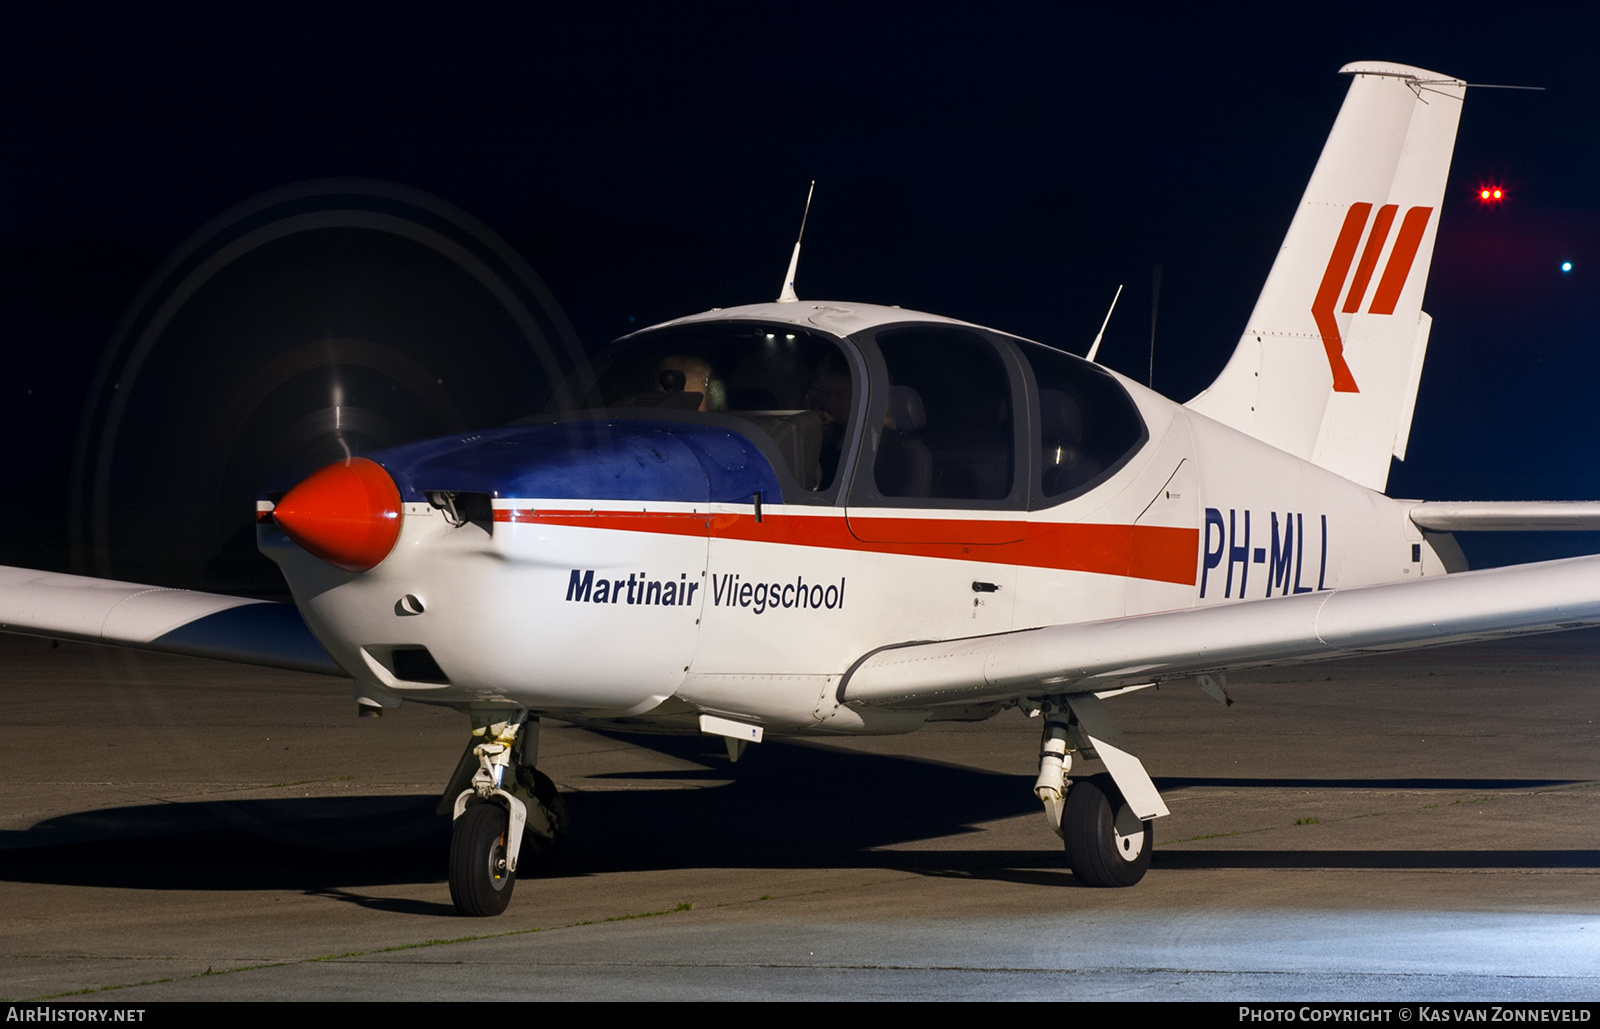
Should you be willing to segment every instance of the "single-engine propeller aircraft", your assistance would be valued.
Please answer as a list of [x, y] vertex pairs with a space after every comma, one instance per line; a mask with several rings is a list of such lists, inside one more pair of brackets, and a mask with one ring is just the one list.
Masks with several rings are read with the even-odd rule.
[[[1421, 309], [1465, 82], [1418, 68], [1369, 61], [1344, 67], [1353, 83], [1239, 344], [1213, 385], [1180, 405], [1086, 359], [980, 326], [891, 307], [798, 300], [792, 260], [779, 301], [696, 314], [634, 333], [557, 389], [547, 411], [498, 428], [420, 442], [342, 461], [257, 504], [259, 547], [283, 569], [293, 606], [18, 569], [0, 570], [0, 629], [347, 675], [363, 714], [415, 701], [469, 712], [474, 733], [440, 803], [454, 815], [448, 884], [459, 910], [481, 916], [505, 910], [525, 848], [545, 847], [565, 831], [564, 804], [536, 763], [541, 716], [724, 735], [731, 757], [765, 736], [906, 733], [937, 719], [981, 719], [1013, 705], [1043, 716], [1037, 795], [1083, 884], [1128, 887], [1146, 872], [1163, 800], [1114, 723], [1108, 698], [1168, 680], [1193, 678], [1221, 700], [1228, 670], [1600, 624], [1600, 555], [1468, 573], [1452, 530], [1600, 528], [1600, 503], [1423, 503], [1384, 496], [1391, 457], [1404, 458], [1431, 321]], [[1098, 758], [1107, 772], [1068, 783], [1074, 760]]]

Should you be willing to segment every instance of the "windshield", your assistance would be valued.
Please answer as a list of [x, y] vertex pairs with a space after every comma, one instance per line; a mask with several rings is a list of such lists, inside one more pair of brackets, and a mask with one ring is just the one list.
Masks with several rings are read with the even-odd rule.
[[705, 323], [646, 332], [626, 339], [596, 362], [589, 385], [575, 390], [581, 409], [604, 409], [615, 416], [641, 418], [665, 414], [673, 420], [700, 415], [713, 424], [737, 418], [732, 427], [748, 436], [751, 428], [758, 430], [776, 451], [790, 477], [803, 491], [829, 491], [836, 479], [855, 392], [850, 362], [836, 341], [793, 326], [756, 323]]

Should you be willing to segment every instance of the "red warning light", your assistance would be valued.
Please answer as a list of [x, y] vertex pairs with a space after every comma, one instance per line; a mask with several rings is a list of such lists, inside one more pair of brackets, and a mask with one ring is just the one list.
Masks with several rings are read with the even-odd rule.
[[1490, 185], [1479, 187], [1478, 196], [1480, 203], [1488, 205], [1496, 204], [1503, 201], [1505, 195], [1503, 187]]

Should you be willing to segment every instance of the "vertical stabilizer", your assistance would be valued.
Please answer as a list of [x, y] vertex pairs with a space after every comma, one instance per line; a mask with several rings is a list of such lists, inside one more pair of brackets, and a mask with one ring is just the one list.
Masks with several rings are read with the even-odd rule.
[[1237, 349], [1217, 380], [1187, 405], [1194, 410], [1373, 489], [1385, 488], [1392, 456], [1403, 458], [1431, 322], [1421, 308], [1466, 83], [1415, 67], [1362, 61], [1340, 70], [1355, 77]]

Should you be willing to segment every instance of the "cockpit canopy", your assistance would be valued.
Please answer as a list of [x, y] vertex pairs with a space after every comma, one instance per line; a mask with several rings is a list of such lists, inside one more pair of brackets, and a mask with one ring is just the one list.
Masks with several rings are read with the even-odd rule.
[[743, 434], [758, 431], [757, 445], [770, 444], [793, 485], [806, 494], [834, 494], [843, 442], [854, 400], [854, 375], [845, 351], [837, 340], [792, 326], [714, 322], [656, 330], [629, 337], [597, 362], [590, 382], [577, 392], [579, 409], [604, 409], [611, 417], [721, 424]]
[[958, 323], [905, 320], [838, 337], [790, 323], [732, 319], [697, 321], [645, 331], [625, 338], [566, 386], [564, 401], [552, 403], [544, 418], [606, 418], [722, 426], [751, 440], [769, 457], [782, 482], [784, 503], [839, 503], [897, 507], [1004, 508], [1049, 507], [1081, 493], [1113, 474], [1148, 437], [1136, 406], [1117, 380], [1098, 366], [1041, 345]]

